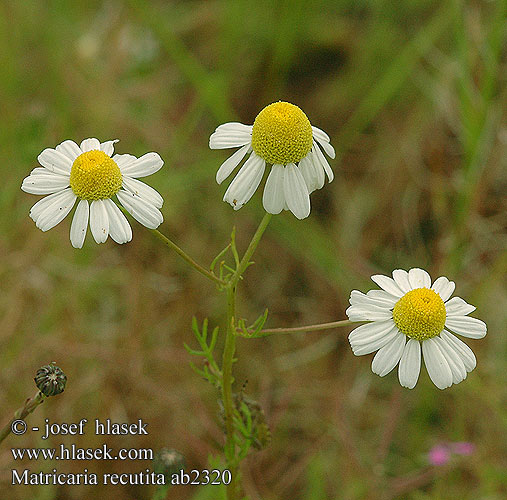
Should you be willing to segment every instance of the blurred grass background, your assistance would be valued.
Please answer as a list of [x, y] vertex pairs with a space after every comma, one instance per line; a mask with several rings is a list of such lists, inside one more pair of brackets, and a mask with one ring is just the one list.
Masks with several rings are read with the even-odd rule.
[[[488, 336], [482, 341], [469, 341], [479, 364], [464, 383], [441, 392], [432, 385], [424, 369], [414, 391], [400, 389], [395, 372], [382, 379], [370, 373], [371, 356], [353, 357], [345, 330], [238, 341], [237, 385], [262, 404], [273, 434], [271, 446], [248, 457], [243, 468], [244, 489], [251, 500], [305, 499], [468, 499], [501, 500], [507, 498], [506, 254], [506, 1], [480, 1], [286, 0], [107, 1], [19, 0], [0, 3], [0, 160], [3, 184], [0, 193], [0, 347], [2, 424], [34, 389], [32, 378], [39, 367], [55, 359], [70, 378], [66, 392], [38, 409], [29, 422], [106, 419], [149, 422], [149, 437], [107, 438], [109, 447], [175, 447], [186, 456], [188, 468], [204, 468], [223, 443], [215, 391], [191, 371], [183, 342], [192, 344], [191, 315], [223, 326], [224, 297], [133, 220], [134, 238], [130, 245], [95, 244], [89, 233], [83, 251], [72, 250], [69, 240], [70, 217], [46, 234], [36, 229], [27, 212], [38, 198], [21, 192], [20, 183], [35, 165], [38, 153], [68, 138], [121, 139], [116, 152], [138, 155], [155, 150], [165, 159], [165, 167], [147, 181], [165, 197], [163, 231], [202, 263], [209, 263], [226, 243], [232, 226], [236, 224], [240, 249], [244, 249], [263, 213], [260, 192], [237, 214], [221, 201], [225, 188], [214, 183], [215, 171], [230, 153], [208, 150], [208, 136], [221, 122], [238, 120], [250, 124], [263, 106], [280, 99], [300, 105], [312, 123], [328, 132], [337, 151], [334, 182], [312, 196], [312, 215], [300, 222], [287, 212], [273, 219], [240, 292], [240, 315], [254, 319], [268, 306], [270, 328], [344, 319], [350, 289], [370, 290], [370, 274], [418, 266], [456, 281], [456, 294], [478, 307], [475, 315], [488, 323]], [[146, 487], [11, 486], [11, 469], [112, 472], [145, 470], [149, 463], [13, 462], [9, 446], [49, 446], [32, 433], [6, 441], [0, 453], [1, 498], [46, 500], [95, 498], [148, 499], [151, 491]], [[429, 466], [426, 454], [434, 444], [466, 440], [475, 444], [476, 452], [440, 468]], [[185, 486], [170, 490], [173, 499], [218, 500], [222, 494], [216, 489]], [[98, 446], [106, 440], [90, 431], [85, 437], [51, 439], [50, 445]]]

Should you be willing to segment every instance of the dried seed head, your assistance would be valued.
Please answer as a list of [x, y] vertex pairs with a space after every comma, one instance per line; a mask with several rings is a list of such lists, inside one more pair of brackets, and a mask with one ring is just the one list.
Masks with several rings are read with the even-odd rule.
[[170, 485], [171, 475], [185, 468], [185, 459], [183, 455], [176, 450], [167, 448], [161, 448], [155, 455], [153, 462], [153, 471], [158, 474], [163, 474]]

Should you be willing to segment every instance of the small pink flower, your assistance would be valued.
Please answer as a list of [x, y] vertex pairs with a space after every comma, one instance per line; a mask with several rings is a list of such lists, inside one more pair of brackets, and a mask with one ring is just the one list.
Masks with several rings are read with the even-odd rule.
[[444, 465], [448, 462], [450, 458], [450, 454], [449, 450], [446, 446], [440, 445], [436, 445], [429, 451], [428, 456], [428, 460], [432, 465], [436, 466], [440, 466]]

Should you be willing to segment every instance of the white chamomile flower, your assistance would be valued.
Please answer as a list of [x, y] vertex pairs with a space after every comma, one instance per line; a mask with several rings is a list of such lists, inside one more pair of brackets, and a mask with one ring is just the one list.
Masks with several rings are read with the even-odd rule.
[[370, 290], [366, 295], [354, 289], [350, 295], [350, 306], [346, 312], [351, 321], [371, 321], [351, 331], [349, 341], [355, 356], [364, 355], [377, 351], [372, 363], [372, 371], [380, 376], [384, 376], [393, 370], [399, 362], [398, 374], [401, 385], [411, 389], [416, 385], [420, 373], [421, 353], [430, 378], [440, 390], [463, 381], [476, 365], [476, 359], [471, 349], [449, 331], [468, 338], [479, 339], [486, 335], [487, 328], [483, 321], [467, 316], [476, 309], [459, 297], [450, 298], [455, 288], [455, 283], [442, 276], [431, 283], [430, 275], [422, 269], [414, 268], [407, 272], [399, 269], [392, 271], [393, 278], [375, 274], [371, 279], [383, 290]]
[[284, 210], [289, 210], [299, 219], [307, 218], [310, 213], [310, 193], [323, 187], [326, 173], [330, 183], [335, 177], [321, 149], [331, 158], [335, 158], [335, 152], [326, 133], [311, 124], [304, 112], [298, 106], [285, 102], [276, 102], [265, 107], [257, 116], [252, 126], [234, 122], [220, 125], [211, 136], [209, 143], [211, 149], [240, 148], [220, 166], [215, 178], [220, 185], [232, 173], [246, 155], [250, 155], [234, 178], [226, 191], [223, 199], [237, 210], [247, 203], [261, 182], [267, 162], [273, 166], [267, 179], [263, 196], [263, 206], [268, 213], [277, 214]]
[[132, 240], [132, 232], [129, 222], [112, 198], [115, 194], [122, 206], [139, 222], [149, 228], [157, 228], [164, 220], [159, 210], [164, 202], [160, 194], [152, 188], [137, 179], [154, 173], [163, 166], [163, 161], [157, 153], [151, 152], [137, 158], [129, 154], [113, 155], [115, 140], [100, 143], [96, 138], [89, 138], [82, 141], [79, 147], [73, 140], [66, 140], [53, 149], [47, 148], [37, 157], [41, 167], [35, 168], [23, 181], [21, 189], [26, 192], [38, 195], [48, 195], [37, 202], [30, 210], [30, 216], [42, 231], [46, 231], [54, 227], [66, 217], [78, 200], [70, 230], [70, 239], [73, 247], [82, 248], [89, 223], [92, 235], [97, 243], [104, 243], [110, 235], [115, 242], [122, 244]]

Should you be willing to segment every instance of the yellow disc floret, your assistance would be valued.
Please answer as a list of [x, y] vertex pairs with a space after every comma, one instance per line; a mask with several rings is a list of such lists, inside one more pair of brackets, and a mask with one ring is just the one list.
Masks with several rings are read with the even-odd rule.
[[122, 175], [118, 166], [114, 160], [102, 151], [97, 150], [93, 150], [84, 153], [77, 157], [73, 163], [70, 175], [70, 186], [78, 198], [89, 200], [96, 200], [110, 198], [120, 190], [122, 183]]
[[252, 134], [252, 150], [267, 162], [273, 164], [281, 164], [296, 163], [307, 155], [311, 149], [313, 141], [311, 124], [303, 111], [295, 105], [285, 102], [276, 102], [265, 107], [257, 116], [253, 125]]
[[419, 288], [410, 291], [397, 301], [393, 309], [393, 318], [394, 322], [400, 331], [411, 338], [421, 341], [434, 337], [440, 334], [444, 328], [446, 317], [446, 309], [443, 301], [439, 295], [433, 290], [426, 288]]

